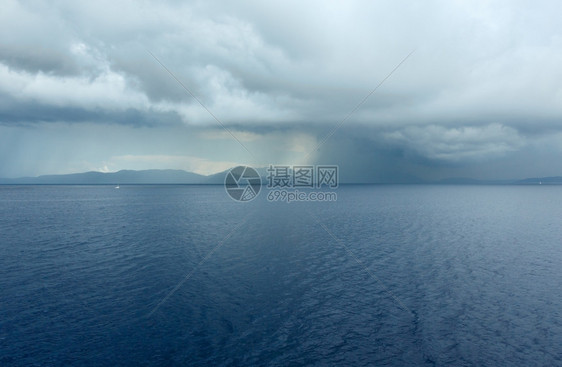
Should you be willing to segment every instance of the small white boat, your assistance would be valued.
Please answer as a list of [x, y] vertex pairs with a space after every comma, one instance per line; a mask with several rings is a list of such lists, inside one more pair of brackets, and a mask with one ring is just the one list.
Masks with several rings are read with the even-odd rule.
[[115, 188], [115, 189], [119, 189], [120, 187], [118, 184]]

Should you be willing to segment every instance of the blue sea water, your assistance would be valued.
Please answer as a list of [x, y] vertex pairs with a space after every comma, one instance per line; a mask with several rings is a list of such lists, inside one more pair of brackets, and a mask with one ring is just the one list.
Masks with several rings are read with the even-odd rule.
[[0, 366], [44, 366], [243, 365], [298, 366], [302, 365], [407, 366], [562, 366], [562, 186], [340, 186], [337, 202], [295, 203], [267, 202], [264, 195], [249, 203], [232, 202], [221, 186], [123, 186], [118, 190], [108, 186], [0, 186]]

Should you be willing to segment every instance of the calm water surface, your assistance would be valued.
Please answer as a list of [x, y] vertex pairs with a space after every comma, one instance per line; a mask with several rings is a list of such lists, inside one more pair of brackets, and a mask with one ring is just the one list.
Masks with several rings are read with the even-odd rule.
[[108, 186], [0, 186], [0, 366], [270, 365], [493, 366], [562, 366], [562, 186], [340, 186], [337, 203], [268, 203], [263, 195], [249, 204], [232, 202], [221, 186], [123, 186], [118, 190]]

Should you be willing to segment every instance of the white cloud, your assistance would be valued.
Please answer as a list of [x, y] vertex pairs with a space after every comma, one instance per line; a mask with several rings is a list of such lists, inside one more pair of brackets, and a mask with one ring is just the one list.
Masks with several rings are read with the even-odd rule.
[[13, 70], [4, 64], [0, 64], [0, 91], [23, 101], [32, 101], [43, 104], [60, 107], [80, 107], [88, 109], [97, 108], [115, 110], [122, 110], [130, 108], [137, 108], [145, 110], [148, 105], [148, 99], [140, 92], [128, 88], [125, 78], [120, 74], [107, 70], [94, 78], [83, 76], [72, 76], [60, 77], [43, 73], [31, 74], [27, 72]]
[[[0, 91], [8, 103], [0, 103], [0, 112], [9, 123], [17, 124], [28, 116], [23, 109], [35, 104], [54, 108], [50, 121], [65, 121], [65, 108], [101, 111], [104, 121], [94, 121], [106, 135], [116, 131], [107, 122], [129, 123], [120, 115], [110, 122], [111, 112], [133, 110], [141, 114], [164, 112], [200, 133], [207, 127], [213, 128], [199, 136], [214, 152], [205, 152], [166, 149], [161, 142], [142, 143], [148, 155], [200, 157], [214, 163], [232, 154], [223, 147], [228, 138], [213, 119], [145, 50], [153, 52], [208, 108], [261, 158], [270, 161], [295, 159], [339, 121], [414, 48], [415, 52], [345, 124], [360, 128], [365, 136], [376, 132], [398, 151], [414, 151], [429, 159], [459, 163], [503, 157], [534, 144], [542, 136], [562, 131], [562, 51], [562, 23], [558, 20], [562, 5], [560, 1], [457, 1], [431, 0], [421, 3], [407, 1], [287, 2], [199, 3], [113, 1], [87, 2], [59, 1], [54, 5], [46, 0], [30, 3], [7, 0], [0, 15]], [[185, 168], [187, 160], [171, 160]], [[121, 150], [113, 156], [124, 156]]]

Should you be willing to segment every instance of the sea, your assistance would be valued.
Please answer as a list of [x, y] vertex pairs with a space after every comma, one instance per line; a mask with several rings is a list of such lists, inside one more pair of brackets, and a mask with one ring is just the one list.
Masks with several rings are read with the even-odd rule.
[[265, 192], [250, 202], [234, 202], [221, 185], [121, 185], [118, 190], [113, 186], [0, 186], [0, 366], [562, 366], [562, 186], [342, 185], [337, 188], [337, 201], [293, 202], [269, 201]]

